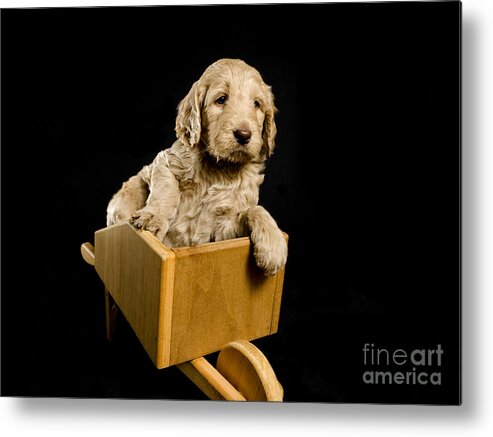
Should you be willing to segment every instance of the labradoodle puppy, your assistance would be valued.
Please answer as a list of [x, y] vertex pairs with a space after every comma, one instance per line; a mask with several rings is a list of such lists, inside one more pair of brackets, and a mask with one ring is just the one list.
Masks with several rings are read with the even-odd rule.
[[239, 59], [221, 59], [208, 67], [179, 105], [175, 131], [178, 139], [170, 148], [160, 152], [151, 164], [129, 179], [113, 197], [107, 208], [107, 225], [128, 221], [137, 228], [148, 230], [169, 247], [187, 246], [250, 235], [253, 244], [256, 263], [268, 275], [273, 275], [286, 264], [287, 244], [275, 221], [265, 209], [258, 205], [259, 187], [263, 181], [265, 160], [272, 154], [276, 132], [274, 99], [270, 87], [264, 83], [258, 71]]

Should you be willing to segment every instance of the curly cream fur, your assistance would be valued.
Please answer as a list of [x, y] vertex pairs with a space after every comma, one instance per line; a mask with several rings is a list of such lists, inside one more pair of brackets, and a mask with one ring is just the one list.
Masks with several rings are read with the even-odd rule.
[[[260, 185], [264, 178], [263, 172], [265, 159], [272, 154], [276, 135], [274, 99], [270, 87], [264, 83], [258, 71], [240, 60], [222, 59], [209, 66], [179, 105], [175, 128], [178, 139], [171, 147], [159, 153], [151, 164], [129, 179], [113, 197], [107, 208], [107, 225], [129, 220], [137, 228], [149, 230], [170, 247], [188, 246], [250, 235], [257, 264], [268, 275], [274, 274], [285, 265], [287, 257], [287, 245], [275, 221], [265, 209], [258, 205]], [[241, 143], [234, 133], [238, 130], [248, 131], [251, 138]]]

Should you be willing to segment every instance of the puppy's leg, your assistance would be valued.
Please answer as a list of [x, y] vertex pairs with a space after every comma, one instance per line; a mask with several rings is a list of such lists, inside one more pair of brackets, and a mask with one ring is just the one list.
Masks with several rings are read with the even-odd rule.
[[160, 153], [156, 158], [152, 165], [144, 168], [140, 173], [149, 186], [149, 195], [144, 207], [132, 214], [130, 221], [136, 228], [147, 230], [155, 234], [157, 238], [163, 241], [169, 227], [168, 221], [176, 215], [177, 210], [180, 198], [179, 182], [168, 167], [166, 158], [164, 154]]
[[122, 185], [122, 187], [112, 198], [107, 208], [107, 226], [122, 222], [129, 220], [133, 213], [143, 207], [149, 194], [148, 186], [140, 174], [132, 177]]
[[250, 237], [254, 246], [254, 255], [257, 265], [264, 270], [266, 275], [273, 275], [283, 268], [287, 259], [287, 243], [283, 235], [272, 216], [261, 206], [256, 206], [242, 213], [240, 218], [242, 224], [250, 233]]

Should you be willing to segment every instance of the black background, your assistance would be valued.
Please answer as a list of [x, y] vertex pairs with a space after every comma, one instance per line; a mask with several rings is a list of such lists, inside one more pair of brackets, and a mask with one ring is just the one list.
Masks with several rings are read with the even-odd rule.
[[[279, 109], [277, 147], [268, 164], [260, 200], [291, 238], [278, 334], [254, 342], [269, 359], [285, 391], [285, 401], [457, 404], [460, 392], [460, 6], [457, 2], [407, 3], [90, 8], [2, 10], [2, 396], [28, 396], [205, 399], [204, 395], [174, 367], [157, 371], [124, 319], [120, 319], [114, 343], [105, 341], [103, 287], [95, 271], [80, 258], [80, 243], [93, 240], [94, 231], [105, 226], [106, 203], [123, 182], [174, 141], [174, 123], [177, 104], [208, 65], [221, 57], [239, 57], [257, 68], [273, 89]], [[443, 348], [442, 386], [364, 385], [362, 347], [366, 342], [390, 349]]]

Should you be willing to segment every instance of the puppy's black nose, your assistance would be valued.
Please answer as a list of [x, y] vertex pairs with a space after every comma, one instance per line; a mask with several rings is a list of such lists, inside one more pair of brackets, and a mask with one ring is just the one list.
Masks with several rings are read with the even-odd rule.
[[250, 129], [238, 129], [233, 132], [236, 139], [238, 143], [242, 145], [246, 145], [249, 141], [252, 135], [252, 133]]

